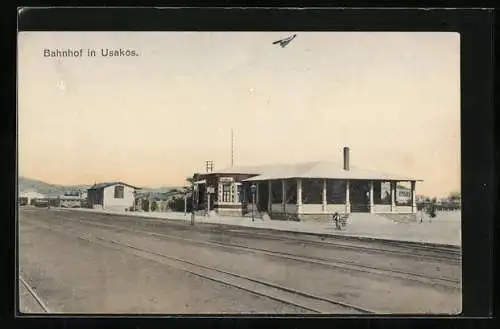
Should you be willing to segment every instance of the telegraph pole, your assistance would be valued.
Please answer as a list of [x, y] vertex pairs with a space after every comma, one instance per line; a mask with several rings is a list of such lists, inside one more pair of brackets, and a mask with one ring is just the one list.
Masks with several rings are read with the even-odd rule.
[[185, 191], [184, 194], [184, 215], [188, 214], [187, 213], [187, 191]]
[[210, 196], [211, 194], [209, 189], [207, 186], [207, 218], [210, 214]]
[[234, 143], [235, 145], [234, 140], [234, 131], [235, 130], [231, 129], [231, 167], [234, 167]]
[[195, 221], [195, 185], [194, 178], [193, 176], [192, 189], [192, 203], [191, 220], [191, 225], [193, 225], [194, 227]]

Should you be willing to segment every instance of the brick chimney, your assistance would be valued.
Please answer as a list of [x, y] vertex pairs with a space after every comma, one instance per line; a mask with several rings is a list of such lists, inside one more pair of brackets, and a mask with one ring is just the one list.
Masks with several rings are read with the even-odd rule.
[[344, 147], [343, 150], [343, 169], [347, 171], [350, 170], [349, 161], [349, 147]]

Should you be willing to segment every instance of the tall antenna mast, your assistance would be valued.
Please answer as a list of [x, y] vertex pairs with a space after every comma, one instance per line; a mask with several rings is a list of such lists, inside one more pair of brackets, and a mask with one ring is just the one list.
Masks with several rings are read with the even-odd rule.
[[235, 130], [231, 129], [231, 167], [234, 167], [234, 143], [235, 145], [234, 140], [234, 131]]

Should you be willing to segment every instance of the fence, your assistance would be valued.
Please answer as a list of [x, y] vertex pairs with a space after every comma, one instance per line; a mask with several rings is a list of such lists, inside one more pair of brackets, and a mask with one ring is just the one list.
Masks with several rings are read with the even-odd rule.
[[[450, 203], [443, 203], [437, 204], [439, 203], [434, 203], [434, 208], [435, 206], [436, 211], [453, 211], [460, 210], [462, 206], [458, 203], [448, 202]], [[422, 210], [426, 208], [428, 206], [432, 204], [431, 202], [420, 202], [422, 203], [417, 203], [417, 208], [418, 210]]]

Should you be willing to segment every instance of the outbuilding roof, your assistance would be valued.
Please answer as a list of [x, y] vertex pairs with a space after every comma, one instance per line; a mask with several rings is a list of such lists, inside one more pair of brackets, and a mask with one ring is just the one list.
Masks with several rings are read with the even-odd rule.
[[59, 199], [64, 200], [81, 200], [83, 197], [71, 195], [72, 196], [68, 195], [61, 195], [60, 194]]
[[282, 164], [247, 167], [235, 167], [219, 171], [216, 173], [235, 174], [239, 173], [246, 174], [255, 174], [256, 176], [247, 179], [244, 181], [256, 181], [282, 179], [295, 178], [330, 179], [372, 180], [399, 181], [422, 181], [417, 178], [385, 173], [370, 170], [351, 166], [349, 170], [344, 170], [342, 164], [322, 161], [317, 161], [313, 162], [309, 162], [290, 164]]
[[92, 190], [104, 188], [109, 186], [118, 185], [123, 185], [128, 186], [135, 189], [139, 189], [139, 188], [134, 186], [120, 181], [115, 181], [117, 182], [109, 182], [99, 183], [95, 184], [88, 189], [88, 190]]
[[22, 191], [19, 193], [19, 197], [32, 198], [30, 199], [39, 198], [44, 198], [45, 196], [45, 195], [35, 191]]

